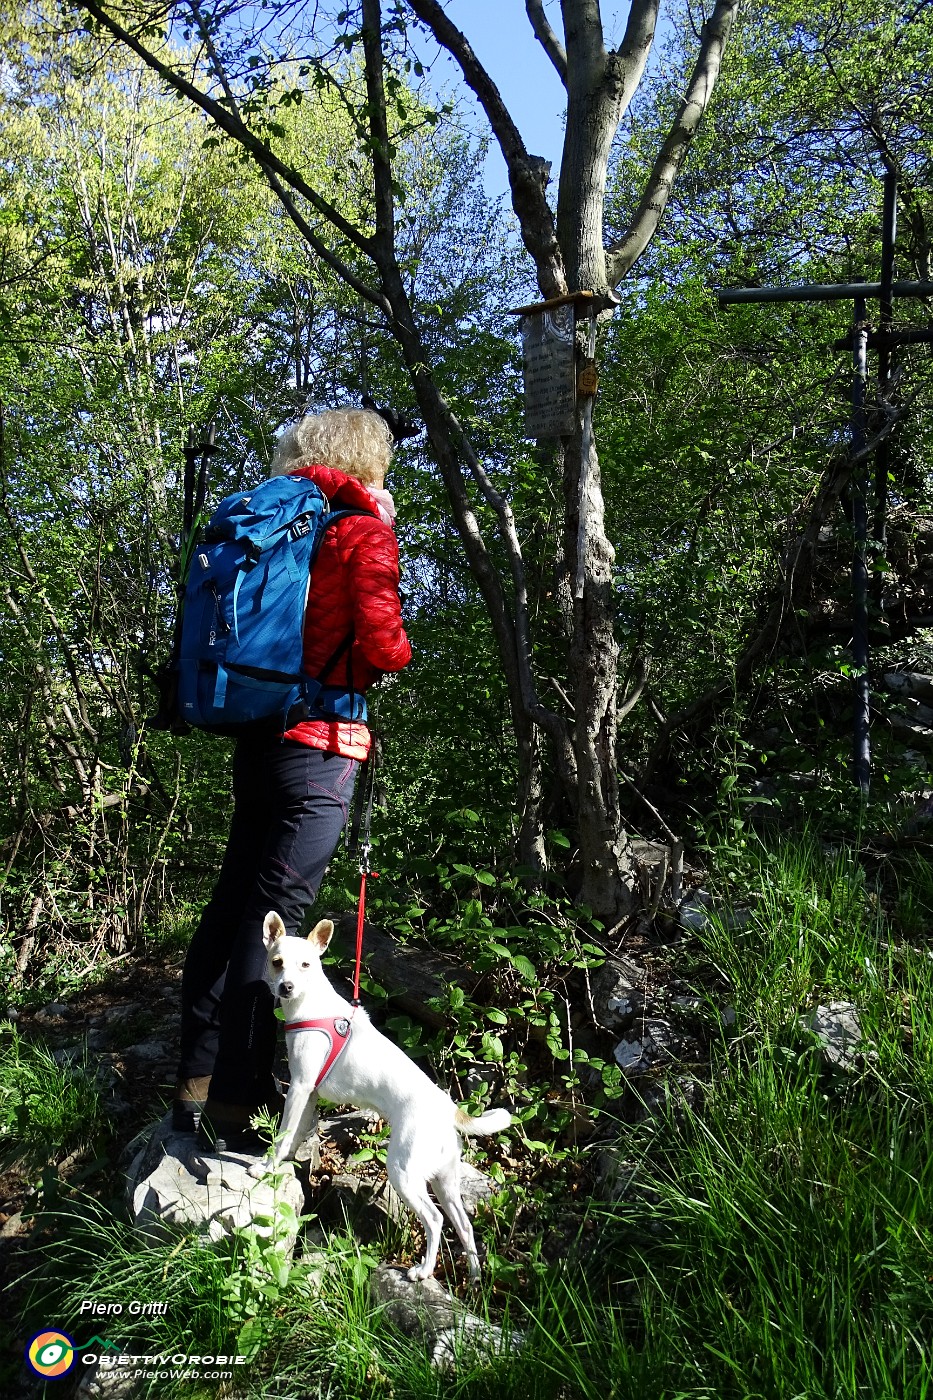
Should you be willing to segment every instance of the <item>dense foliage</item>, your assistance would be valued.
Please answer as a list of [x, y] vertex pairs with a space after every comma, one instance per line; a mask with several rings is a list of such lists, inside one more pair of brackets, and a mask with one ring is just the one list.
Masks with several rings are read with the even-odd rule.
[[[899, 0], [765, 0], [740, 15], [716, 94], [654, 237], [600, 328], [597, 424], [621, 698], [632, 696], [608, 764], [629, 834], [659, 842], [641, 864], [631, 917], [609, 926], [582, 903], [579, 822], [544, 730], [534, 737], [541, 861], [522, 865], [515, 794], [522, 739], [488, 603], [468, 565], [444, 478], [422, 438], [403, 446], [392, 468], [413, 664], [381, 686], [374, 709], [385, 740], [370, 916], [404, 948], [429, 951], [450, 974], [423, 1021], [400, 1013], [373, 978], [364, 988], [392, 1035], [466, 1099], [508, 1098], [519, 1125], [483, 1162], [503, 1191], [483, 1218], [491, 1314], [527, 1334], [526, 1352], [439, 1379], [426, 1357], [371, 1320], [362, 1286], [376, 1256], [334, 1235], [320, 1287], [317, 1256], [289, 1265], [246, 1231], [217, 1253], [192, 1242], [143, 1251], [115, 1210], [77, 1198], [56, 1218], [65, 1186], [47, 1171], [38, 1197], [53, 1246], [30, 1303], [37, 1325], [89, 1295], [183, 1298], [192, 1345], [247, 1346], [265, 1395], [286, 1351], [305, 1394], [769, 1397], [925, 1396], [929, 1390], [931, 882], [928, 839], [933, 710], [894, 703], [885, 672], [933, 673], [931, 347], [902, 346], [889, 385], [868, 384], [868, 433], [887, 442], [871, 555], [872, 796], [861, 804], [851, 777], [851, 527], [849, 303], [719, 307], [716, 287], [877, 277], [884, 171], [898, 175], [897, 278], [930, 277], [933, 9]], [[13, 1014], [89, 984], [121, 958], [177, 959], [219, 860], [229, 808], [226, 741], [155, 730], [152, 672], [166, 652], [175, 602], [184, 436], [213, 424], [212, 499], [261, 474], [279, 427], [299, 410], [376, 398], [412, 411], [411, 381], [387, 326], [307, 244], [255, 164], [138, 65], [53, 3], [0, 20], [0, 667], [0, 775], [10, 799], [0, 818], [0, 970]], [[482, 190], [483, 149], [459, 109], [435, 101], [399, 23], [391, 32], [391, 134], [398, 181], [397, 255], [444, 400], [468, 432], [494, 491], [469, 498], [500, 577], [511, 565], [496, 524], [495, 491], [507, 500], [519, 538], [538, 692], [571, 715], [558, 454], [522, 437], [520, 349], [508, 308], [534, 296], [515, 225]], [[296, 159], [341, 213], [368, 229], [375, 219], [356, 55], [336, 19], [331, 53], [251, 67], [249, 44], [231, 50], [277, 152]], [[84, 1151], [93, 1190], [118, 1150], [92, 1062], [53, 1055], [10, 1022], [0, 1027], [0, 1144], [34, 1175], [52, 1155]], [[648, 983], [669, 986], [698, 1061], [629, 1085], [593, 1009], [592, 978], [619, 952], [641, 959]], [[677, 6], [611, 155], [609, 236], [626, 229], [683, 91], [696, 45], [693, 6]], [[856, 1065], [827, 1067], [807, 1022], [814, 1005], [837, 998], [858, 1007], [868, 1048]], [[723, 914], [679, 938], [667, 857], [686, 843], [688, 875], [709, 885]], [[356, 897], [356, 867], [338, 852], [318, 904], [347, 911]], [[192, 34], [157, 32], [160, 51], [192, 64]], [[897, 302], [898, 325], [927, 326], [926, 299]], [[616, 1198], [583, 1208], [598, 1180]]]
[[[211, 464], [214, 496], [261, 469], [277, 425], [299, 406], [344, 401], [365, 390], [405, 400], [398, 351], [325, 266], [314, 260], [254, 169], [137, 67], [117, 67], [85, 36], [44, 58], [41, 21], [8, 23], [3, 133], [3, 530], [10, 563], [1, 641], [7, 671], [1, 761], [12, 800], [5, 837], [7, 958], [35, 977], [42, 959], [36, 927], [118, 949], [182, 907], [208, 883], [224, 825], [223, 745], [153, 732], [150, 670], [164, 653], [173, 604], [181, 445], [187, 425], [215, 422], [221, 451]], [[786, 542], [813, 521], [813, 504], [845, 453], [848, 358], [831, 346], [846, 327], [845, 304], [716, 309], [714, 285], [876, 275], [882, 169], [894, 161], [901, 181], [898, 275], [926, 275], [928, 134], [920, 88], [931, 28], [925, 11], [912, 17], [904, 44], [886, 8], [855, 0], [844, 11], [779, 4], [739, 24], [730, 65], [659, 234], [641, 261], [604, 336], [598, 416], [624, 684], [647, 668], [648, 688], [623, 723], [618, 756], [629, 823], [655, 834], [654, 807], [689, 838], [725, 791], [791, 806], [800, 790], [851, 806], [845, 770], [849, 676], [846, 490], [832, 496], [806, 582], [772, 636], [769, 621], [786, 585]], [[439, 858], [509, 868], [516, 734], [484, 604], [465, 565], [440, 481], [419, 444], [400, 453], [395, 479], [415, 663], [383, 690], [380, 721], [388, 736], [386, 840], [399, 878]], [[521, 440], [517, 347], [503, 310], [515, 293], [513, 236], [478, 188], [479, 151], [414, 94], [398, 107], [406, 196], [399, 245], [418, 302], [437, 307], [431, 338], [445, 392], [510, 500], [522, 541], [540, 687], [564, 695], [554, 523], [559, 506], [551, 456]], [[877, 666], [925, 662], [924, 632], [895, 633], [881, 605], [905, 592], [927, 498], [927, 350], [904, 350], [894, 399], [908, 413], [890, 452], [893, 551], [878, 552]], [[278, 141], [302, 150], [346, 212], [365, 215], [368, 197], [351, 123], [326, 83], [312, 103], [278, 103]], [[689, 58], [688, 27], [671, 30], [665, 51], [632, 111], [612, 169], [620, 227]], [[553, 866], [576, 889], [573, 823], [545, 743], [543, 807]], [[879, 778], [910, 787], [916, 772], [887, 738], [879, 706]], [[486, 249], [481, 261], [463, 265], [464, 247]], [[917, 322], [917, 303], [900, 303], [897, 315]]]

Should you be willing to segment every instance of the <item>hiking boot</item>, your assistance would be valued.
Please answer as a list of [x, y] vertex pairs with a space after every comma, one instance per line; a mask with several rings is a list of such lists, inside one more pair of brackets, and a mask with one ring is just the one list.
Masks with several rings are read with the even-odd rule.
[[202, 1076], [179, 1081], [176, 1085], [172, 1108], [172, 1128], [174, 1132], [185, 1133], [192, 1133], [197, 1130], [199, 1119], [209, 1094], [210, 1076]]
[[230, 1152], [262, 1156], [271, 1146], [267, 1135], [252, 1127], [250, 1120], [263, 1109], [267, 1109], [274, 1117], [279, 1117], [285, 1100], [276, 1094], [262, 1104], [248, 1106], [225, 1103], [209, 1097], [203, 1108], [197, 1133], [198, 1145], [214, 1154]]

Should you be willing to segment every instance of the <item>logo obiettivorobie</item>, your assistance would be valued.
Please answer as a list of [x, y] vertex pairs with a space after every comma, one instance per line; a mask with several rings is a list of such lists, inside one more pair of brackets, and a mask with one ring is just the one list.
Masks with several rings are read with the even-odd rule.
[[45, 1379], [54, 1379], [65, 1375], [75, 1363], [75, 1344], [64, 1332], [53, 1330], [44, 1330], [33, 1337], [26, 1347], [26, 1359], [32, 1370]]

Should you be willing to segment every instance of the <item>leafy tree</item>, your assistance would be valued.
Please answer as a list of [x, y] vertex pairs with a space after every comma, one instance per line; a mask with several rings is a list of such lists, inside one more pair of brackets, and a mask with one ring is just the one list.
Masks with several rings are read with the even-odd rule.
[[[657, 19], [658, 0], [634, 0], [619, 48], [606, 50], [598, 0], [563, 0], [563, 39], [552, 29], [540, 0], [527, 3], [530, 32], [543, 46], [567, 89], [567, 126], [555, 213], [547, 200], [548, 167], [529, 152], [491, 79], [437, 0], [409, 0], [384, 14], [379, 0], [367, 0], [333, 15], [322, 9], [297, 14], [289, 4], [207, 6], [195, 3], [133, 3], [116, 8], [89, 0], [79, 8], [100, 28], [141, 56], [172, 88], [197, 106], [258, 165], [312, 250], [381, 315], [402, 354], [470, 565], [488, 611], [508, 686], [519, 766], [522, 858], [541, 867], [545, 861], [540, 776], [541, 733], [546, 733], [576, 826], [583, 865], [582, 899], [609, 918], [629, 904], [630, 858], [620, 818], [615, 770], [618, 646], [614, 631], [611, 545], [605, 535], [597, 456], [584, 421], [557, 454], [562, 481], [562, 510], [557, 534], [556, 635], [560, 639], [566, 700], [544, 704], [535, 660], [521, 532], [506, 490], [493, 480], [435, 374], [436, 315], [413, 300], [405, 279], [398, 236], [406, 221], [405, 177], [396, 156], [403, 136], [438, 119], [406, 96], [405, 77], [419, 67], [407, 48], [407, 26], [421, 24], [450, 53], [476, 96], [507, 163], [514, 213], [541, 292], [546, 298], [589, 289], [598, 310], [612, 305], [612, 291], [649, 243], [714, 86], [739, 0], [717, 0], [702, 30], [693, 71], [628, 228], [607, 248], [603, 235], [605, 184], [612, 139], [644, 73]], [[311, 93], [338, 89], [354, 124], [371, 180], [369, 218], [352, 218], [282, 146], [281, 111]], [[184, 62], [168, 52], [161, 38], [166, 31], [183, 32], [193, 48]], [[489, 527], [498, 535], [497, 548], [486, 542]], [[366, 99], [357, 91], [362, 70]]]
[[[19, 18], [6, 28], [0, 205], [0, 398], [4, 407], [0, 525], [10, 567], [0, 622], [0, 646], [9, 678], [1, 702], [0, 765], [16, 802], [2, 833], [8, 896], [26, 924], [44, 908], [54, 927], [105, 935], [114, 947], [143, 928], [156, 890], [180, 897], [214, 868], [224, 804], [218, 802], [216, 742], [193, 737], [181, 745], [147, 726], [155, 696], [144, 674], [160, 661], [174, 604], [176, 541], [180, 525], [180, 448], [189, 425], [215, 421], [221, 450], [210, 466], [214, 499], [255, 475], [279, 423], [310, 400], [341, 402], [347, 382], [383, 398], [399, 375], [383, 333], [348, 306], [346, 289], [325, 265], [308, 266], [301, 239], [253, 168], [216, 143], [203, 148], [204, 128], [139, 65], [88, 67], [88, 41], [77, 41], [40, 61], [42, 32]], [[436, 300], [441, 282], [467, 317], [501, 261], [490, 213], [479, 196], [475, 152], [456, 132], [443, 145], [411, 139], [404, 153], [406, 175], [420, 202], [406, 234], [406, 273], [415, 295]], [[312, 154], [322, 180], [353, 169], [353, 138], [336, 98], [312, 107], [291, 106], [285, 139]], [[450, 390], [482, 414], [488, 398], [484, 367], [465, 354], [449, 370]], [[488, 243], [489, 255], [458, 271], [450, 247], [436, 248], [440, 224], [467, 229]], [[431, 499], [430, 481], [414, 452], [399, 464]], [[355, 186], [349, 177], [340, 194], [354, 208]], [[433, 505], [417, 528], [431, 532]]]
[[[654, 659], [649, 694], [653, 726], [631, 736], [632, 758], [650, 766], [673, 750], [697, 778], [709, 758], [710, 718], [719, 715], [734, 735], [738, 712], [749, 706], [768, 713], [770, 740], [753, 751], [786, 749], [786, 763], [807, 766], [794, 741], [817, 749], [831, 743], [838, 771], [838, 730], [825, 721], [847, 715], [852, 548], [847, 430], [852, 358], [832, 346], [851, 324], [851, 304], [716, 308], [711, 291], [718, 285], [877, 279], [880, 256], [881, 181], [887, 166], [899, 177], [898, 276], [926, 276], [930, 127], [922, 97], [933, 38], [930, 12], [854, 1], [841, 7], [773, 3], [741, 15], [710, 119], [700, 132], [661, 229], [610, 333], [602, 403], [610, 536], [619, 548], [625, 619]], [[880, 525], [874, 557], [876, 612], [872, 627], [881, 665], [905, 654], [890, 647], [931, 618], [927, 586], [916, 577], [916, 540], [927, 501], [929, 358], [918, 346], [901, 351], [894, 394], [869, 385], [870, 436], [891, 434], [875, 502], [879, 519], [889, 490], [893, 528], [886, 559]], [[609, 227], [624, 227], [652, 153], [652, 133], [663, 129], [689, 61], [690, 35], [675, 33], [616, 154]], [[896, 319], [918, 323], [921, 306], [901, 300]]]

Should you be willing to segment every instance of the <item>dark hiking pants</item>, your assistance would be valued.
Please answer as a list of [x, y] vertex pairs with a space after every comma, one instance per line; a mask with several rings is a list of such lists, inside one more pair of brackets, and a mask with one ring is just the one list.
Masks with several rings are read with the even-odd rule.
[[277, 1027], [272, 994], [263, 980], [266, 954], [262, 939], [263, 922], [269, 910], [280, 913], [288, 933], [293, 935], [314, 898], [346, 821], [358, 767], [357, 761], [275, 737], [239, 739], [233, 759], [234, 815], [218, 881], [190, 944], [183, 975], [180, 1080], [212, 1074], [211, 1096], [222, 1102], [250, 1106], [266, 1102], [274, 1088], [272, 1073]]

